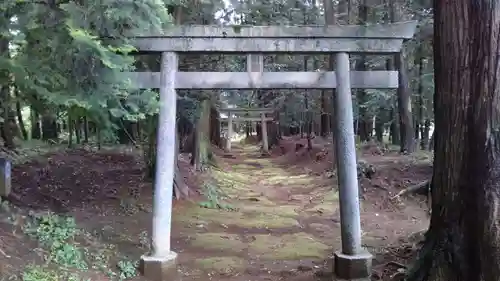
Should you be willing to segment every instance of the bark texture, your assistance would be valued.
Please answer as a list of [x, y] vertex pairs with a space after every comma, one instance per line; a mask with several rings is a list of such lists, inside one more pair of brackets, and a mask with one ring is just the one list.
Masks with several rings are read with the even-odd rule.
[[435, 73], [436, 88], [434, 104], [436, 126], [434, 172], [432, 183], [432, 213], [430, 227], [414, 271], [410, 273], [408, 280], [457, 281], [500, 281], [500, 190], [499, 109], [500, 87], [497, 81], [499, 73], [499, 60], [500, 12], [499, 1], [488, 1], [484, 0], [470, 1], [448, 0], [450, 1], [434, 1], [435, 24], [434, 39]]

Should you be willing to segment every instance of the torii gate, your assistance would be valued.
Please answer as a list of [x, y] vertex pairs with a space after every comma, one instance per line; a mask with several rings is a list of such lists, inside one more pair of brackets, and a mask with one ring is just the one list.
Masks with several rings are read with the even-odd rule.
[[[157, 165], [155, 185], [152, 236], [153, 254], [141, 258], [142, 273], [148, 278], [154, 280], [175, 280], [175, 263], [177, 254], [171, 251], [171, 218], [175, 159], [176, 103], [176, 89], [337, 89], [334, 104], [336, 145], [339, 191], [342, 250], [335, 253], [335, 272], [338, 278], [350, 280], [365, 279], [370, 277], [372, 255], [362, 248], [355, 144], [351, 88], [398, 88], [398, 71], [350, 71], [349, 53], [385, 54], [401, 52], [403, 40], [412, 38], [418, 22], [412, 21], [385, 25], [351, 26], [245, 26], [231, 27], [209, 26], [173, 26], [160, 35], [134, 37], [133, 42], [138, 51], [162, 53], [161, 72], [154, 73], [142, 72], [125, 74], [137, 88], [160, 88], [160, 105], [157, 154]], [[263, 72], [263, 53], [314, 53], [335, 54], [336, 62], [335, 72]], [[248, 62], [248, 72], [178, 72], [178, 52], [246, 53]]]
[[[261, 122], [261, 128], [263, 149], [264, 153], [269, 151], [269, 145], [267, 131], [267, 121], [272, 121], [275, 119], [265, 115], [268, 113], [273, 113], [275, 110], [271, 108], [222, 108], [218, 111], [228, 113], [228, 117], [225, 119], [221, 119], [228, 122], [228, 129], [227, 136], [228, 140], [225, 148], [226, 152], [231, 152], [231, 140], [232, 136], [233, 122], [241, 122], [245, 121], [256, 122]], [[242, 114], [245, 113], [254, 113], [259, 115], [259, 117], [238, 117], [235, 119], [233, 118], [233, 114]]]

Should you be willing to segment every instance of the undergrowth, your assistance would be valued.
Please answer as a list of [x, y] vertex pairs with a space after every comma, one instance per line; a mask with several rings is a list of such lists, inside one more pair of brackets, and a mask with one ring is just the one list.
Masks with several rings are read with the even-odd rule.
[[222, 192], [220, 188], [214, 183], [209, 181], [202, 184], [202, 194], [208, 199], [199, 203], [200, 206], [204, 208], [214, 209], [218, 209], [234, 211], [236, 209], [230, 204], [223, 201], [229, 197]]
[[127, 259], [120, 260], [116, 265], [114, 271], [109, 265], [109, 257], [104, 252], [98, 252], [92, 251], [77, 240], [86, 234], [78, 228], [74, 218], [70, 217], [61, 216], [51, 213], [44, 214], [30, 214], [29, 218], [23, 228], [24, 233], [38, 241], [44, 254], [45, 263], [42, 265], [31, 265], [26, 267], [21, 277], [23, 281], [90, 281], [92, 280], [79, 277], [78, 272], [85, 272], [90, 269], [99, 271], [104, 273], [113, 280], [123, 280], [137, 276], [137, 263]]

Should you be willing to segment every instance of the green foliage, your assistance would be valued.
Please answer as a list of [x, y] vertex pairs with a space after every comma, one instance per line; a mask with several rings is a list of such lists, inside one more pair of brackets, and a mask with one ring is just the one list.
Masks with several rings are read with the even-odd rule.
[[26, 224], [25, 228], [25, 232], [35, 238], [47, 247], [54, 243], [60, 243], [73, 238], [78, 232], [76, 227], [76, 223], [74, 219], [70, 217], [64, 217], [56, 215], [51, 213], [41, 215], [39, 214], [34, 214], [31, 221]]
[[61, 280], [58, 278], [60, 278], [56, 272], [45, 267], [37, 266], [30, 266], [23, 271], [22, 280], [25, 281], [57, 281]]
[[[24, 232], [39, 241], [42, 246], [48, 250], [45, 266], [30, 266], [26, 268], [23, 274], [23, 280], [43, 281], [62, 280], [87, 281], [80, 279], [71, 273], [71, 269], [84, 270], [93, 269], [105, 272], [108, 276], [122, 280], [137, 276], [137, 262], [133, 262], [127, 259], [120, 260], [116, 265], [117, 273], [108, 267], [109, 258], [103, 251], [97, 251], [92, 253], [86, 248], [80, 248], [75, 240], [78, 234], [83, 234], [78, 229], [73, 218], [47, 213], [49, 214], [33, 214], [30, 219], [23, 228]], [[58, 270], [54, 270], [51, 265], [57, 265]]]
[[75, 236], [79, 233], [74, 219], [69, 217], [64, 217], [49, 213], [47, 214], [39, 215], [37, 214], [32, 216], [31, 220], [24, 226], [24, 232], [36, 239], [45, 247], [49, 248], [49, 253], [46, 258], [48, 262], [53, 262], [65, 267], [71, 268], [84, 269], [88, 267], [81, 249], [73, 244]]
[[62, 280], [73, 281], [92, 281], [89, 279], [83, 279], [79, 278], [76, 274], [65, 272], [59, 272], [50, 268], [46, 266], [39, 266], [31, 265], [26, 268], [22, 275], [22, 281], [58, 281]]
[[52, 6], [35, 1], [25, 1], [9, 0], [3, 2], [0, 8], [8, 20], [0, 21], [0, 34], [9, 40], [11, 46], [10, 53], [0, 54], [0, 72], [5, 71], [12, 76], [0, 76], [0, 85], [10, 83], [23, 94], [21, 99], [30, 104], [39, 112], [67, 110], [76, 116], [86, 116], [103, 131], [114, 131], [110, 117], [118, 117], [133, 121], [145, 119], [147, 115], [156, 113], [158, 105], [155, 91], [132, 91], [129, 82], [120, 77], [120, 71], [133, 70], [134, 58], [128, 54], [134, 50], [128, 42], [128, 37], [146, 32], [160, 32], [171, 23], [164, 0], [128, 1], [109, 0], [99, 1], [65, 1]]
[[119, 279], [122, 280], [135, 277], [137, 276], [137, 272], [138, 262], [133, 262], [129, 260], [120, 260], [117, 265], [117, 266], [119, 270]]
[[[57, 114], [59, 119], [65, 118], [65, 111], [76, 118], [84, 116], [98, 128], [101, 137], [114, 141], [114, 133], [117, 129], [116, 120], [144, 121], [158, 113], [158, 92], [148, 90], [133, 90], [129, 81], [120, 78], [120, 72], [134, 70], [136, 65], [150, 65], [149, 60], [141, 57], [136, 60], [130, 54], [134, 50], [129, 43], [129, 36], [162, 32], [173, 22], [166, 7], [183, 6], [182, 17], [184, 24], [217, 24], [228, 25], [237, 33], [241, 32], [241, 25], [323, 25], [325, 12], [320, 1], [229, 1], [230, 5], [223, 1], [196, 3], [184, 0], [168, 1], [163, 0], [125, 1], [113, 0], [63, 1], [53, 5], [43, 4], [39, 1], [7, 0], [0, 3], [0, 11], [4, 16], [0, 21], [0, 37], [7, 39], [10, 47], [9, 51], [0, 55], [0, 86], [9, 84], [21, 94], [15, 100], [35, 108], [39, 113], [49, 112]], [[324, 109], [321, 105], [320, 91], [294, 91], [278, 90], [256, 91], [188, 91], [179, 91], [177, 110], [179, 120], [194, 123], [198, 116], [199, 95], [211, 97], [213, 103], [223, 106], [280, 106], [284, 111], [280, 120], [281, 125], [299, 125], [309, 121], [310, 112], [320, 113]], [[431, 44], [421, 40], [411, 40], [405, 45], [408, 55], [408, 64], [413, 91], [416, 95], [416, 83], [424, 83], [424, 106], [427, 117], [431, 115], [433, 88], [431, 55], [432, 51]], [[312, 56], [282, 54], [265, 57], [265, 71], [309, 71], [326, 70], [329, 66], [328, 59], [323, 55]], [[232, 71], [246, 71], [246, 60], [244, 56], [219, 55], [181, 57], [180, 68], [189, 70]], [[393, 108], [395, 103], [393, 90], [368, 90], [366, 99], [356, 102], [355, 112], [371, 116]], [[424, 32], [432, 23], [432, 12], [425, 2], [412, 1], [395, 5], [395, 12], [401, 19], [416, 18], [420, 21], [418, 32]], [[385, 4], [371, 7], [369, 23], [387, 21], [389, 7]], [[388, 57], [378, 56], [366, 56], [368, 69], [385, 69]], [[420, 46], [426, 59], [424, 73], [418, 75], [412, 58]], [[338, 2], [339, 13], [335, 16], [342, 25], [346, 23], [346, 13]], [[303, 106], [308, 95], [308, 107]], [[360, 57], [352, 56], [353, 62]]]

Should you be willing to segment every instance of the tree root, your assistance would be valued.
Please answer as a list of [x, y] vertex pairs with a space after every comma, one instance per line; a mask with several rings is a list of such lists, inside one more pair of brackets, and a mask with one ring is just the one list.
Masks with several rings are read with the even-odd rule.
[[428, 187], [430, 183], [430, 180], [426, 180], [426, 181], [420, 183], [416, 185], [414, 185], [404, 189], [395, 195], [391, 197], [390, 196], [390, 200], [394, 200], [399, 198], [404, 195], [414, 193], [428, 194]]
[[2, 249], [0, 249], [0, 253], [7, 258], [11, 258], [11, 256], [6, 254]]
[[433, 265], [434, 259], [434, 255], [436, 248], [437, 236], [435, 232], [431, 226], [425, 235], [425, 239], [422, 246], [419, 250], [416, 259], [413, 264], [406, 273], [406, 281], [421, 281], [428, 280], [429, 272]]
[[392, 265], [397, 267], [399, 268], [406, 269], [407, 267], [407, 266], [395, 261], [391, 261], [387, 263], [386, 266]]
[[187, 199], [189, 196], [189, 188], [185, 182], [180, 171], [180, 169], [178, 165], [178, 160], [176, 166], [176, 167], [174, 175], [174, 195], [175, 199], [179, 200], [180, 199]]

